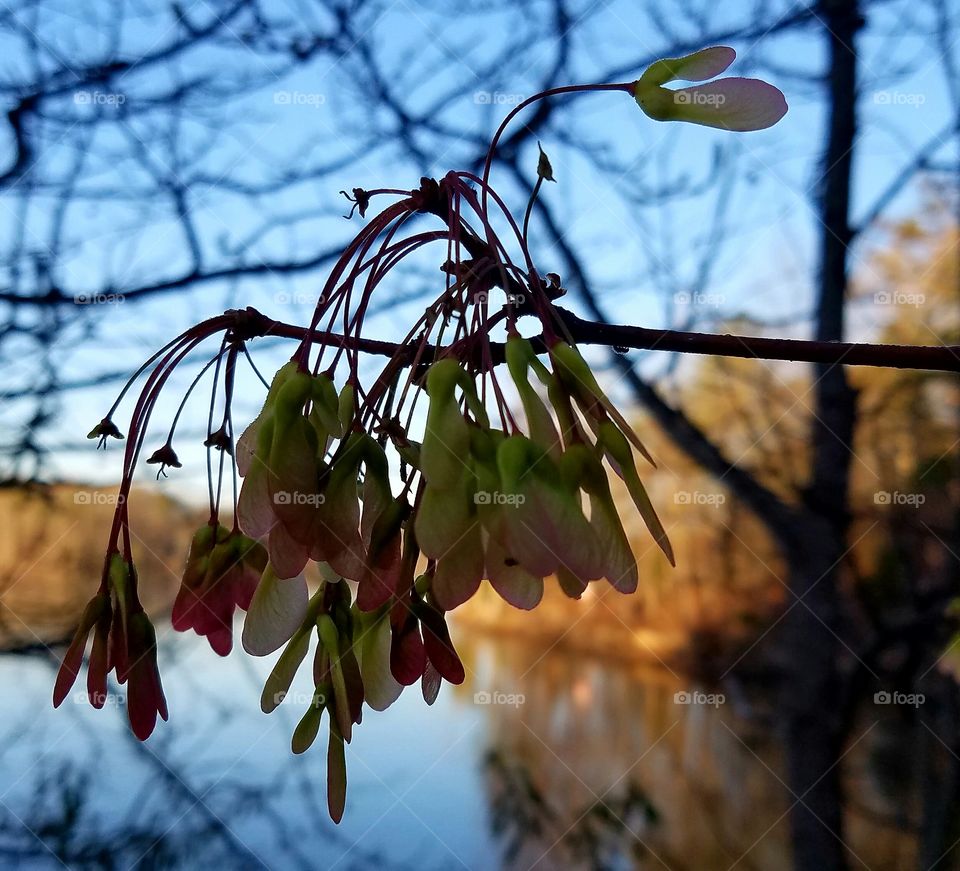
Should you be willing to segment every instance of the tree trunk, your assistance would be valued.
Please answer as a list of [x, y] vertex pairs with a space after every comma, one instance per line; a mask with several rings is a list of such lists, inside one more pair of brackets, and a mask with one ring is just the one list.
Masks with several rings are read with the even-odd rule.
[[[849, 524], [849, 478], [857, 400], [842, 366], [818, 364], [815, 368], [811, 477], [805, 496], [807, 515], [786, 544], [793, 600], [785, 621], [786, 678], [783, 695], [787, 766], [794, 803], [790, 816], [794, 864], [797, 871], [831, 871], [848, 867], [844, 842], [841, 768], [847, 703], [841, 683], [842, 641], [840, 581], [846, 552]], [[856, 134], [856, 33], [863, 24], [858, 0], [821, 0], [818, 10], [828, 44], [828, 132], [818, 191], [821, 234], [815, 338], [821, 341], [841, 341], [844, 337], [845, 305], [848, 280], [848, 244], [852, 237], [849, 218], [852, 158]]]
[[843, 650], [838, 640], [839, 618], [837, 579], [846, 544], [833, 523], [821, 520], [803, 524], [796, 540], [788, 552], [790, 590], [794, 595], [784, 622], [781, 715], [791, 807], [790, 819], [793, 860], [796, 871], [835, 871], [848, 867], [843, 838], [842, 752], [846, 735], [841, 673], [838, 667]]

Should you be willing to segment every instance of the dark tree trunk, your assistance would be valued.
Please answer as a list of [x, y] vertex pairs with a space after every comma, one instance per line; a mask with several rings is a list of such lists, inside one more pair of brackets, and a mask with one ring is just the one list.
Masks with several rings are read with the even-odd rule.
[[839, 638], [838, 576], [846, 545], [834, 524], [822, 518], [800, 524], [796, 541], [788, 551], [789, 585], [793, 596], [784, 623], [782, 641], [784, 679], [781, 690], [781, 719], [791, 804], [790, 821], [793, 858], [796, 871], [831, 871], [848, 867], [844, 843], [842, 775], [841, 759], [846, 735], [844, 692], [839, 664], [844, 651]]
[[[784, 631], [786, 674], [783, 696], [784, 724], [789, 782], [795, 802], [790, 816], [794, 861], [796, 871], [831, 871], [848, 867], [843, 828], [841, 769], [847, 702], [841, 682], [842, 640], [840, 581], [848, 544], [849, 514], [849, 478], [857, 400], [842, 366], [815, 366], [811, 478], [805, 497], [807, 514], [787, 545], [790, 590], [793, 596]], [[856, 33], [863, 24], [858, 0], [821, 0], [819, 12], [828, 46], [828, 134], [817, 191], [821, 232], [816, 337], [820, 341], [843, 341], [848, 274], [848, 244], [852, 236], [849, 219], [851, 171], [856, 133]]]

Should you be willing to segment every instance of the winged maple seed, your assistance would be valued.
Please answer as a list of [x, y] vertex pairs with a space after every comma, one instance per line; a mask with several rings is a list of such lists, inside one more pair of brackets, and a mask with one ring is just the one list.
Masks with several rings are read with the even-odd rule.
[[[507, 122], [530, 102], [560, 93], [617, 90], [633, 96], [647, 115], [736, 130], [760, 129], [778, 121], [787, 109], [779, 90], [755, 80], [727, 79], [673, 92], [662, 86], [674, 80], [702, 81], [725, 71], [735, 56], [732, 48], [712, 47], [686, 57], [657, 61], [634, 83], [570, 86], [545, 92], [515, 107], [493, 138], [482, 175], [455, 171], [410, 191], [353, 189], [352, 204], [362, 218], [376, 198], [392, 200], [348, 244], [327, 278], [308, 326], [286, 330], [300, 339], [294, 354], [273, 376], [261, 411], [237, 439], [231, 413], [236, 368], [264, 318], [252, 310], [228, 312], [195, 325], [159, 350], [136, 372], [90, 438], [124, 438], [112, 417], [134, 382], [145, 379], [127, 430], [121, 483], [100, 588], [85, 610], [57, 678], [53, 703], [61, 704], [80, 672], [88, 636], [94, 635], [87, 671], [90, 702], [102, 707], [109, 673], [128, 686], [130, 725], [145, 740], [167, 710], [158, 670], [155, 630], [139, 602], [130, 541], [130, 490], [153, 412], [171, 374], [187, 355], [216, 335], [221, 345], [191, 384], [183, 403], [206, 372], [213, 372], [206, 446], [219, 460], [210, 464], [209, 521], [194, 535], [172, 617], [173, 628], [203, 635], [220, 656], [231, 651], [235, 609], [246, 610], [242, 647], [258, 657], [283, 649], [265, 684], [260, 705], [267, 714], [278, 707], [316, 638], [312, 671], [315, 693], [291, 740], [295, 753], [311, 747], [327, 713], [329, 812], [336, 821], [344, 814], [346, 783], [344, 749], [365, 706], [382, 711], [417, 680], [428, 704], [436, 698], [442, 682], [461, 683], [466, 674], [449, 634], [445, 614], [469, 600], [485, 582], [517, 609], [534, 609], [552, 582], [576, 600], [591, 583], [605, 581], [624, 594], [638, 588], [638, 570], [612, 494], [607, 469], [620, 477], [654, 539], [672, 564], [674, 553], [642, 482], [635, 455], [653, 463], [641, 441], [605, 393], [552, 305], [563, 292], [559, 275], [537, 271], [525, 235], [488, 182], [492, 156]], [[362, 379], [358, 356], [370, 342], [363, 325], [370, 298], [393, 268], [416, 250], [439, 240], [445, 247], [442, 289], [372, 381]], [[145, 462], [180, 468], [172, 445], [182, 403], [162, 444]], [[400, 234], [403, 224], [416, 213], [431, 213], [444, 224], [440, 232]], [[234, 467], [232, 521], [220, 523], [226, 462]], [[502, 362], [522, 407], [522, 423], [505, 401], [498, 370]], [[520, 317], [536, 318], [542, 331], [536, 346], [516, 328]], [[311, 590], [303, 573], [309, 563], [317, 563], [323, 580]], [[553, 181], [553, 168], [541, 149], [537, 177]], [[495, 328], [506, 330], [506, 343], [495, 347], [489, 336]], [[414, 425], [416, 407], [426, 399], [425, 424]], [[499, 311], [489, 301], [495, 288], [505, 295]]]

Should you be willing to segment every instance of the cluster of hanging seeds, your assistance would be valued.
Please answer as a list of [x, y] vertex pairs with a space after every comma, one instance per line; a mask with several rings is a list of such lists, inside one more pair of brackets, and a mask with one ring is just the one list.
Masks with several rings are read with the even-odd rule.
[[[213, 372], [207, 433], [210, 519], [193, 537], [172, 615], [173, 629], [197, 631], [219, 655], [231, 652], [235, 610], [246, 610], [242, 647], [256, 657], [282, 651], [264, 686], [260, 707], [268, 714], [281, 703], [316, 639], [312, 670], [315, 692], [291, 740], [295, 753], [311, 747], [327, 713], [329, 810], [335, 821], [343, 814], [346, 788], [344, 749], [365, 707], [382, 711], [418, 680], [427, 703], [435, 700], [442, 681], [461, 683], [466, 675], [448, 632], [446, 613], [469, 600], [485, 582], [514, 607], [533, 609], [551, 582], [578, 599], [590, 582], [605, 580], [624, 594], [638, 585], [638, 569], [611, 492], [607, 469], [622, 479], [649, 531], [672, 564], [674, 555], [637, 471], [636, 454], [651, 460], [640, 440], [604, 393], [573, 340], [554, 301], [562, 292], [559, 276], [535, 269], [527, 238], [488, 181], [491, 157], [506, 120], [494, 138], [483, 175], [455, 171], [411, 191], [354, 189], [351, 201], [363, 219], [375, 198], [391, 200], [348, 244], [323, 285], [310, 322], [304, 329], [271, 321], [252, 309], [228, 312], [192, 327], [152, 356], [136, 373], [90, 437], [124, 439], [112, 417], [134, 383], [144, 380], [127, 428], [122, 478], [99, 591], [86, 608], [57, 678], [53, 702], [61, 704], [78, 676], [91, 632], [86, 684], [91, 705], [103, 706], [110, 672], [128, 687], [129, 722], [142, 740], [168, 712], [157, 667], [156, 633], [140, 602], [130, 540], [130, 490], [158, 399], [177, 366], [217, 336], [220, 346], [191, 382], [162, 444], [145, 460], [164, 469], [181, 466], [173, 445], [178, 420], [193, 389]], [[395, 267], [426, 246], [441, 247], [442, 290], [396, 346], [369, 339], [363, 328], [372, 297]], [[257, 418], [237, 437], [231, 412], [237, 365], [251, 364], [247, 343], [267, 334], [300, 340], [290, 360], [275, 373]], [[731, 49], [714, 48], [672, 62], [673, 78], [707, 78], [726, 68]], [[659, 66], [648, 82], [560, 89], [628, 91], [641, 104], [669, 77]], [[388, 356], [375, 378], [364, 378], [360, 354]], [[540, 335], [531, 340], [519, 334], [520, 318], [539, 320]], [[409, 230], [423, 214], [440, 220], [440, 229]], [[221, 511], [224, 482], [233, 479], [233, 510]], [[501, 380], [505, 371], [521, 409], [509, 407]], [[538, 186], [553, 178], [549, 162], [541, 152]], [[308, 584], [306, 568], [313, 563], [320, 581]]]

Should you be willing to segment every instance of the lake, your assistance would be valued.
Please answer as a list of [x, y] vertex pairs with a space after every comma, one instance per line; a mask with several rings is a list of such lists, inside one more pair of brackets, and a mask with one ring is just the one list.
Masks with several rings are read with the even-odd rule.
[[[283, 705], [269, 717], [259, 710], [259, 688], [274, 659], [253, 660], [236, 652], [222, 661], [199, 639], [160, 626], [161, 662], [171, 716], [143, 746], [128, 733], [120, 694], [98, 713], [72, 695], [58, 712], [49, 707], [54, 667], [46, 656], [0, 655], [0, 687], [4, 710], [0, 761], [0, 862], [23, 868], [198, 868], [209, 862], [228, 868], [419, 869], [577, 868], [776, 869], [789, 867], [787, 813], [795, 798], [785, 786], [770, 704], [760, 693], [730, 685], [700, 687], [667, 669], [581, 656], [544, 641], [495, 638], [462, 626], [453, 631], [469, 674], [462, 688], [445, 685], [431, 710], [415, 685], [386, 713], [367, 712], [347, 752], [349, 785], [346, 815], [338, 827], [327, 819], [325, 804], [325, 723], [317, 744], [303, 757], [290, 754], [290, 736], [312, 688], [299, 680]], [[915, 868], [916, 786], [909, 750], [919, 728], [914, 712], [895, 706], [866, 705], [843, 764], [851, 801], [847, 811], [849, 845], [864, 866], [873, 869]]]

